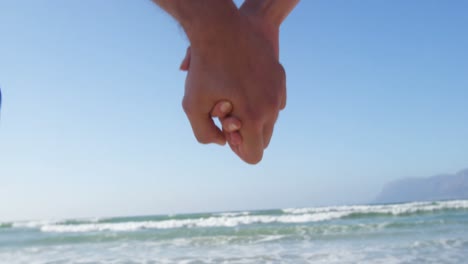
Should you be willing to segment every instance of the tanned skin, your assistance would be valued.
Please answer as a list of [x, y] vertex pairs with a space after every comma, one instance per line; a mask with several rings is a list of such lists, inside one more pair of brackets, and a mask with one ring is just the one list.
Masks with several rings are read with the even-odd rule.
[[[279, 49], [278, 45], [279, 27], [282, 22], [295, 6], [299, 0], [246, 0], [239, 11], [232, 0], [152, 0], [171, 15], [181, 24], [189, 39], [191, 47], [180, 68], [188, 71], [183, 102], [183, 108], [191, 124], [195, 136], [199, 142], [224, 144], [227, 140], [232, 150], [247, 163], [255, 164], [261, 161], [264, 149], [268, 146], [279, 111], [285, 107], [286, 99], [285, 71], [278, 61]], [[220, 130], [214, 123], [212, 117], [219, 117], [224, 131]]]

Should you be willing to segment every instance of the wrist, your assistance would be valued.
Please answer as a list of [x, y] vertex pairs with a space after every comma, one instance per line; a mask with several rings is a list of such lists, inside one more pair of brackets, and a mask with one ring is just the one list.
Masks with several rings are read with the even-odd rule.
[[277, 28], [279, 28], [282, 23], [297, 4], [300, 0], [245, 0], [244, 4], [242, 5], [241, 9], [245, 9], [245, 11], [255, 15], [255, 16], [259, 17], [267, 23]]
[[279, 56], [279, 24], [278, 24], [271, 20], [267, 19], [258, 12], [253, 12], [244, 6], [240, 9], [240, 13], [250, 22], [252, 29], [256, 31], [260, 35], [267, 39], [272, 48], [275, 53], [277, 60]]
[[279, 28], [283, 20], [282, 15], [276, 7], [275, 0], [246, 0], [242, 6], [241, 9], [244, 13], [251, 17], [254, 17], [259, 20], [264, 24], [269, 26], [271, 28]]
[[183, 28], [192, 46], [196, 47], [200, 45], [205, 45], [206, 42], [209, 42], [224, 34], [234, 27], [235, 24], [238, 23], [239, 17], [238, 10], [232, 0], [206, 0], [202, 1], [184, 0], [179, 0], [177, 6], [179, 15], [177, 19]]
[[232, 0], [151, 0], [154, 2], [176, 19], [181, 25], [186, 33], [192, 45], [198, 46], [198, 43], [203, 43], [206, 39], [210, 39], [212, 38], [224, 30], [238, 15], [238, 11], [236, 6]]

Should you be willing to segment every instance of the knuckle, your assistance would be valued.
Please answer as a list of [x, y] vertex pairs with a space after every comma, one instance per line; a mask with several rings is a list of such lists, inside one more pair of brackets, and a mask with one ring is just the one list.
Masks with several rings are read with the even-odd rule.
[[281, 86], [281, 88], [284, 92], [286, 90], [286, 86], [287, 80], [286, 72], [283, 66], [280, 63], [279, 67], [280, 71], [279, 69], [279, 82]]
[[266, 115], [277, 112], [280, 108], [282, 104], [283, 100], [283, 91], [277, 85], [275, 89], [272, 89], [263, 95], [263, 97], [261, 103], [256, 105], [256, 112], [260, 114]]
[[278, 76], [282, 82], [283, 83], [285, 84], [286, 80], [286, 72], [284, 67], [280, 64], [278, 64]]
[[208, 135], [204, 133], [195, 133], [195, 136], [198, 142], [202, 144], [208, 144], [212, 142], [211, 136]]
[[266, 97], [266, 105], [267, 109], [271, 110], [272, 109], [278, 109], [282, 102], [282, 93], [279, 91], [278, 91]]
[[284, 104], [284, 99], [286, 91], [286, 74], [284, 68], [281, 64], [278, 63], [277, 74], [275, 78], [273, 83], [271, 83], [271, 86], [275, 88], [274, 89], [270, 89], [268, 93], [264, 95], [264, 100], [265, 106], [268, 110], [269, 111], [275, 110], [282, 109]]
[[287, 105], [287, 101], [286, 94], [282, 100], [281, 107], [280, 105], [280, 110], [282, 110], [286, 108]]
[[184, 97], [182, 101], [182, 107], [185, 113], [188, 115], [192, 113], [193, 113], [193, 104], [190, 102], [191, 101], [186, 98], [188, 97]]
[[281, 92], [284, 94], [282, 95], [286, 95], [286, 85], [287, 87], [286, 82], [287, 82], [286, 77], [286, 72], [283, 66], [281, 64], [280, 66], [280, 76]]

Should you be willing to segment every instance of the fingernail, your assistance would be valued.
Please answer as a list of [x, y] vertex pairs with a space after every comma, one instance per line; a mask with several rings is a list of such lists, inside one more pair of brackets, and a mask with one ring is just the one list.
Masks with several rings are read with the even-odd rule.
[[221, 112], [225, 113], [229, 112], [231, 108], [231, 104], [228, 102], [223, 102], [220, 107]]
[[234, 131], [239, 129], [239, 126], [237, 124], [231, 123], [228, 127], [230, 131]]

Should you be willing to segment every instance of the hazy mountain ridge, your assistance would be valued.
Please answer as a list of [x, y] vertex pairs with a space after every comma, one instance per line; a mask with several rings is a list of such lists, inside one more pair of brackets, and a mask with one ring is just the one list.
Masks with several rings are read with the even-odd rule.
[[420, 201], [445, 200], [452, 199], [468, 199], [468, 168], [455, 174], [446, 174], [438, 175], [426, 178], [405, 178], [391, 182], [385, 185], [381, 192], [377, 197], [374, 202], [379, 203], [392, 203], [397, 202]]

